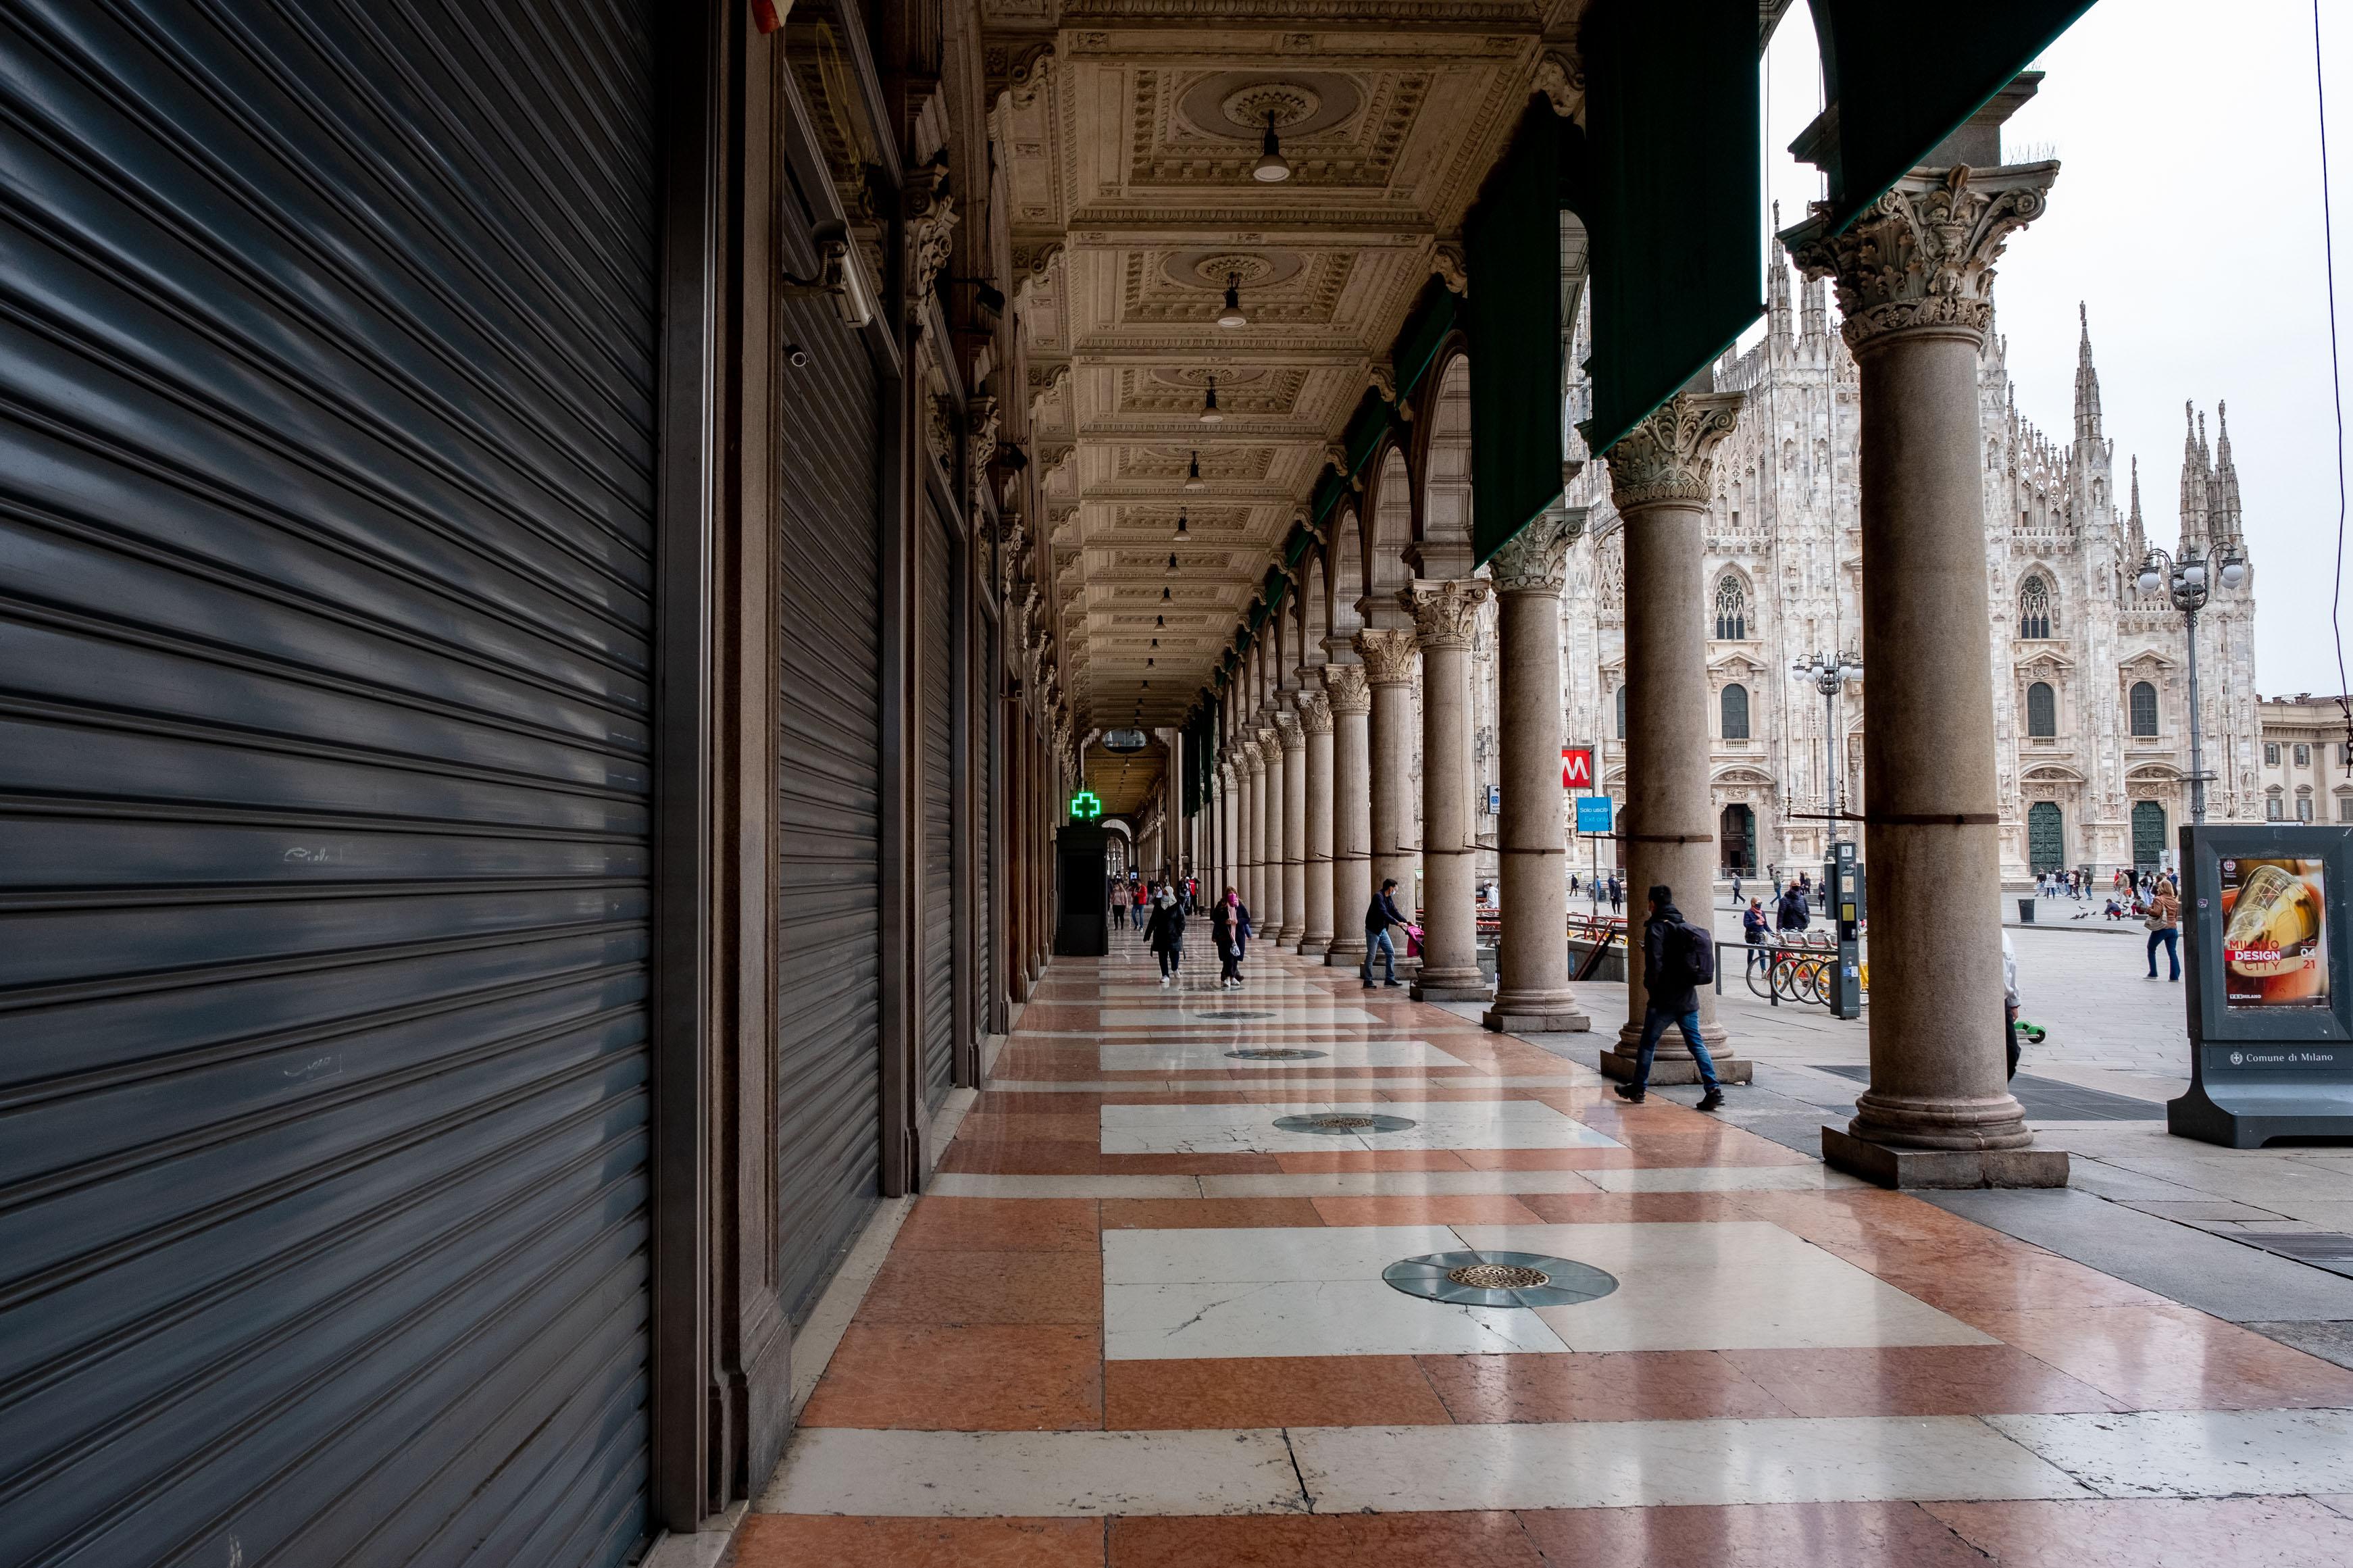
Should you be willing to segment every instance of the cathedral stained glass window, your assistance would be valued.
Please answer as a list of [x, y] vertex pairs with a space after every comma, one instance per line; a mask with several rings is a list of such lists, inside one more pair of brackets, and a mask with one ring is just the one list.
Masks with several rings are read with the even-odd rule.
[[1719, 581], [1715, 596], [1715, 637], [1721, 640], [1746, 640], [1746, 584], [1736, 574], [1727, 572]]
[[2053, 617], [2051, 588], [2047, 579], [2038, 574], [2029, 576], [2021, 586], [2020, 595], [2020, 637], [2047, 639], [2053, 636]]

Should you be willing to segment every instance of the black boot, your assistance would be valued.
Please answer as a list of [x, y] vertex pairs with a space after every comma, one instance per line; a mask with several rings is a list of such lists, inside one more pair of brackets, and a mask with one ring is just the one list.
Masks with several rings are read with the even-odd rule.
[[1694, 1109], [1703, 1111], [1714, 1111], [1723, 1105], [1725, 1098], [1719, 1088], [1709, 1088]]
[[1620, 1099], [1630, 1103], [1640, 1104], [1645, 1100], [1645, 1091], [1642, 1088], [1629, 1084], [1620, 1084], [1613, 1087], [1613, 1092]]

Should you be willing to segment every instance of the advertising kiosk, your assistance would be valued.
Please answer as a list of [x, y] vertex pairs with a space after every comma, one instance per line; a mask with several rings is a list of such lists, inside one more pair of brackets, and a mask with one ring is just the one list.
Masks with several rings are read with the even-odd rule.
[[2168, 1129], [2175, 1134], [2238, 1148], [2253, 1148], [2275, 1138], [2353, 1137], [2353, 930], [2347, 898], [2353, 886], [2353, 826], [2263, 824], [2182, 826], [2179, 836], [2188, 1019], [2192, 1067], [2191, 1089], [2168, 1105]]

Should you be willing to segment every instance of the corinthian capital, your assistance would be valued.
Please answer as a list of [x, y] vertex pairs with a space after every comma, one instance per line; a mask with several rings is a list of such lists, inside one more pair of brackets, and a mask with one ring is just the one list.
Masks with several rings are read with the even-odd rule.
[[1849, 347], [1859, 353], [1901, 333], [1918, 332], [1959, 336], [1980, 345], [1991, 321], [1993, 268], [2010, 234], [2042, 215], [2059, 164], [2048, 162], [1982, 170], [1963, 166], [1907, 175], [1838, 236], [1823, 235], [1819, 217], [1788, 232], [1784, 240], [1804, 275], [1832, 279]]
[[1704, 505], [1711, 499], [1713, 452], [1734, 428], [1742, 402], [1741, 394], [1680, 393], [1663, 404], [1610, 448], [1607, 454], [1613, 500], [1622, 513], [1641, 506], [1675, 501]]
[[1426, 649], [1468, 647], [1475, 628], [1478, 610], [1489, 598], [1492, 585], [1482, 579], [1418, 581], [1398, 592], [1398, 602], [1414, 615], [1419, 645]]
[[1331, 700], [1324, 693], [1305, 689], [1295, 698], [1299, 724], [1306, 736], [1330, 734], [1333, 731]]
[[928, 164], [908, 172], [902, 188], [902, 216], [905, 221], [904, 251], [905, 295], [911, 325], [920, 321], [922, 310], [949, 257], [953, 230], [960, 218], [946, 187], [946, 169], [937, 164]]
[[1418, 647], [1413, 632], [1403, 629], [1366, 629], [1356, 634], [1355, 644], [1369, 685], [1376, 687], [1410, 684], [1413, 678]]
[[1290, 711], [1276, 715], [1275, 725], [1280, 747], [1285, 752], [1302, 751], [1304, 746], [1304, 734], [1300, 719]]
[[1335, 714], [1364, 714], [1369, 711], [1370, 702], [1367, 672], [1363, 665], [1331, 664], [1324, 667], [1322, 674], [1331, 711]]
[[1588, 509], [1575, 508], [1544, 513], [1508, 542], [1490, 560], [1490, 571], [1497, 593], [1527, 592], [1561, 593], [1567, 581], [1566, 559], [1568, 547], [1584, 533]]
[[1235, 768], [1237, 774], [1243, 778], [1253, 777], [1263, 773], [1265, 762], [1260, 744], [1255, 739], [1244, 739], [1237, 742]]

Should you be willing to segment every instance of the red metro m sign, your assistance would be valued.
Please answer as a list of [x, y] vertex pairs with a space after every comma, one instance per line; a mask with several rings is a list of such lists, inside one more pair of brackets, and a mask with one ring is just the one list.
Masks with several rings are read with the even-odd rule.
[[1590, 748], [1564, 746], [1561, 752], [1563, 789], [1591, 789], [1593, 785], [1592, 752]]

